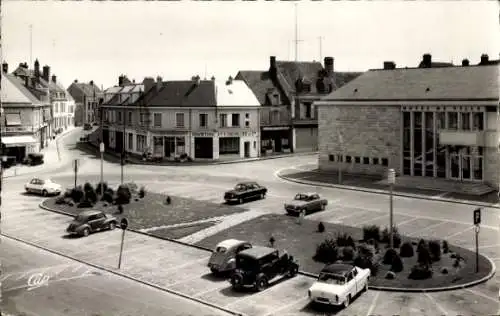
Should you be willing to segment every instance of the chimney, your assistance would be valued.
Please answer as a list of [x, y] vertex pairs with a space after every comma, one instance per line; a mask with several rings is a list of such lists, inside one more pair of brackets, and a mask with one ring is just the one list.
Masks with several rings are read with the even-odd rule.
[[269, 71], [271, 78], [271, 79], [276, 80], [277, 78], [277, 69], [276, 60], [276, 56], [270, 56], [270, 66]]
[[487, 65], [489, 62], [489, 56], [486, 54], [482, 54], [481, 56], [481, 60], [480, 65]]
[[78, 83], [78, 80], [76, 79], [75, 78], [74, 83]]
[[392, 70], [396, 68], [396, 64], [392, 61], [384, 61], [383, 67], [385, 67], [382, 69], [387, 70]]
[[429, 53], [423, 55], [422, 66], [424, 68], [431, 68], [432, 66], [432, 58], [431, 54], [427, 54]]
[[37, 79], [39, 78], [41, 74], [40, 73], [40, 67], [38, 59], [36, 59], [34, 65], [34, 75]]
[[144, 89], [145, 94], [147, 92], [155, 86], [155, 82], [154, 78], [149, 77], [145, 77], [143, 81]]
[[326, 71], [326, 73], [328, 77], [332, 77], [334, 73], [334, 58], [332, 57], [325, 57], [324, 60], [324, 67]]
[[24, 76], [25, 82], [24, 83], [25, 87], [29, 87], [29, 78], [27, 75], [25, 78]]
[[57, 83], [56, 79], [57, 79], [56, 75], [52, 75], [52, 79], [51, 77], [52, 81], [52, 82]]
[[50, 67], [46, 65], [43, 68], [43, 77], [45, 81], [49, 82], [50, 78]]
[[37, 81], [37, 77], [35, 76], [36, 77], [31, 77], [31, 87], [35, 88], [36, 86]]
[[200, 76], [198, 75], [194, 76], [193, 75], [192, 79], [195, 83], [195, 85], [199, 86], [201, 81], [200, 78]]
[[232, 75], [231, 77], [230, 75], [227, 81], [226, 80], [226, 85], [231, 85], [233, 81]]
[[157, 75], [156, 84], [156, 88], [157, 92], [160, 91], [160, 90], [162, 86], [162, 77], [158, 76]]
[[118, 84], [121, 88], [123, 86], [124, 76], [122, 75], [120, 75], [118, 79]]
[[462, 66], [463, 66], [466, 67], [464, 66], [469, 66], [469, 60], [467, 59], [463, 59], [462, 62]]
[[3, 64], [2, 62], [2, 70], [4, 73], [8, 73], [8, 65], [5, 61]]
[[211, 79], [211, 81], [215, 81], [216, 77], [215, 79], [215, 76], [212, 76]]

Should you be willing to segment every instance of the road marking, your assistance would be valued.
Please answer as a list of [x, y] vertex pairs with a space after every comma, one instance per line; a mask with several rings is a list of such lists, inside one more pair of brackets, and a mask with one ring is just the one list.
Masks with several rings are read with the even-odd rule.
[[208, 262], [210, 256], [207, 256], [205, 257], [193, 260], [187, 263], [181, 265], [177, 265], [166, 269], [161, 269], [161, 272], [165, 272], [173, 270], [178, 270], [198, 263], [199, 262], [204, 261]]
[[479, 248], [493, 248], [495, 247], [500, 248], [500, 244], [492, 244], [494, 245], [479, 246]]
[[397, 226], [399, 226], [407, 224], [417, 220], [419, 219], [415, 217], [398, 223], [397, 222]]
[[340, 221], [350, 217], [358, 215], [364, 213], [368, 213], [371, 211], [359, 211], [355, 212], [355, 213], [343, 216], [333, 219], [333, 220], [338, 221]]
[[487, 299], [495, 302], [498, 303], [498, 298], [491, 297], [487, 295], [477, 291], [470, 289], [465, 289], [465, 291], [467, 291], [478, 296], [480, 296]]
[[297, 305], [302, 304], [309, 301], [309, 297], [306, 296], [290, 303], [281, 306], [281, 307], [274, 309], [270, 312], [266, 314], [265, 315], [265, 316], [269, 316], [280, 315], [278, 313], [288, 309], [292, 307]]
[[429, 300], [433, 302], [440, 311], [441, 313], [441, 315], [448, 315], [448, 313], [434, 298], [428, 293], [424, 293], [428, 298]]
[[228, 284], [224, 282], [224, 285], [220, 285], [214, 288], [213, 288], [199, 292], [192, 296], [197, 298], [205, 294], [215, 291], [217, 291], [224, 288], [228, 287]]
[[174, 286], [186, 283], [196, 279], [200, 279], [202, 275], [196, 275], [198, 276], [191, 277], [187, 279], [180, 281], [168, 284], [165, 285], [166, 288], [170, 288]]
[[375, 307], [376, 307], [376, 303], [380, 294], [380, 291], [377, 291], [374, 298], [373, 297], [372, 303], [371, 303], [367, 313], [366, 316], [370, 316], [372, 313]]
[[467, 229], [454, 233], [450, 235], [445, 236], [443, 239], [450, 239], [454, 237], [467, 232], [472, 229], [472, 227], [468, 227]]
[[377, 220], [383, 218], [388, 217], [388, 215], [380, 215], [382, 216], [378, 216], [374, 218], [364, 221], [356, 223], [358, 224], [356, 225], [361, 225]]
[[411, 236], [416, 235], [414, 234], [420, 233], [429, 229], [435, 228], [436, 227], [448, 223], [446, 222], [438, 222], [440, 223], [433, 224], [426, 227], [418, 230], [414, 232], [406, 234], [406, 235], [410, 237]]

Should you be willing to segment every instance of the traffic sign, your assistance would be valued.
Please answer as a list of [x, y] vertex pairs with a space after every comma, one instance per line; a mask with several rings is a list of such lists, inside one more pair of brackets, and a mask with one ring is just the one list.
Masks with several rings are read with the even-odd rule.
[[479, 225], [481, 222], [481, 210], [482, 209], [478, 208], [474, 210], [473, 215], [473, 221], [474, 225]]
[[391, 169], [388, 170], [388, 183], [391, 184], [395, 184], [396, 179], [396, 175], [395, 170], [391, 168]]
[[120, 225], [121, 229], [126, 230], [128, 226], [128, 220], [125, 218], [123, 218], [120, 223]]

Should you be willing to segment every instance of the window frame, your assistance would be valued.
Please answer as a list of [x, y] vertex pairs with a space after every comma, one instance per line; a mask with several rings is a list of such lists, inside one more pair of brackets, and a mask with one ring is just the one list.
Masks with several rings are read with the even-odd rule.
[[[175, 115], [175, 123], [176, 128], [185, 128], [185, 113], [181, 112], [176, 112]], [[182, 117], [182, 119], [179, 118]]]

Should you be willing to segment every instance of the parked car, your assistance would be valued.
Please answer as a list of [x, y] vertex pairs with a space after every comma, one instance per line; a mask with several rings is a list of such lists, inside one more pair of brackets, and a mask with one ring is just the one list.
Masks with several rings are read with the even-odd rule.
[[295, 195], [293, 200], [284, 204], [284, 207], [287, 213], [291, 215], [297, 215], [301, 213], [307, 214], [315, 211], [324, 210], [328, 202], [327, 200], [322, 198], [316, 193], [299, 193]]
[[108, 229], [111, 230], [115, 229], [117, 225], [117, 219], [114, 217], [106, 214], [101, 211], [93, 210], [84, 211], [77, 215], [73, 221], [71, 222], [66, 231], [70, 234], [73, 235], [87, 236], [91, 233]]
[[280, 254], [278, 250], [273, 248], [258, 246], [253, 247], [236, 254], [236, 267], [231, 276], [230, 281], [233, 289], [239, 289], [243, 287], [252, 287], [257, 291], [261, 291], [268, 287], [270, 281], [278, 276], [282, 276], [293, 277], [297, 275], [299, 268], [298, 264], [293, 257], [284, 252]]
[[364, 269], [348, 264], [331, 264], [322, 269], [317, 280], [313, 284], [308, 291], [308, 295], [311, 301], [323, 304], [341, 306], [347, 307], [355, 296], [359, 293], [368, 289], [368, 285], [370, 274], [370, 269]]
[[236, 202], [240, 204], [247, 200], [259, 198], [264, 199], [267, 192], [267, 188], [258, 184], [255, 182], [243, 182], [237, 184], [234, 189], [229, 191], [225, 192], [224, 196], [224, 200], [228, 203], [232, 202]]
[[39, 165], [44, 163], [44, 155], [41, 153], [30, 153], [24, 158], [22, 163], [25, 164], [32, 166]]
[[212, 254], [207, 265], [210, 269], [212, 273], [217, 274], [219, 273], [233, 271], [236, 266], [236, 260], [235, 258], [236, 254], [244, 250], [252, 248], [252, 245], [248, 242], [235, 239], [229, 239], [221, 242], [217, 245]]
[[27, 193], [33, 193], [40, 194], [44, 196], [53, 195], [59, 195], [62, 191], [62, 186], [56, 183], [49, 179], [42, 179], [37, 177], [33, 177], [29, 182], [25, 184], [25, 189]]

